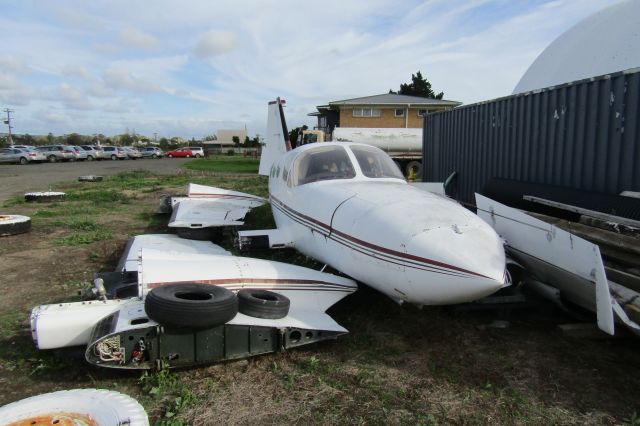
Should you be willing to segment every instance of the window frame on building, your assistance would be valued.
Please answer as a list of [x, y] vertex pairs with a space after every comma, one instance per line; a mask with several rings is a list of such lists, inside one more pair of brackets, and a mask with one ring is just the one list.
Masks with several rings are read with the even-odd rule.
[[[375, 118], [380, 117], [380, 109], [376, 108], [353, 108], [352, 111], [352, 115], [353, 117], [362, 118]], [[366, 110], [367, 114], [364, 114]]]
[[403, 108], [396, 108], [394, 111], [394, 117], [399, 118], [401, 118], [405, 117], [405, 109]]

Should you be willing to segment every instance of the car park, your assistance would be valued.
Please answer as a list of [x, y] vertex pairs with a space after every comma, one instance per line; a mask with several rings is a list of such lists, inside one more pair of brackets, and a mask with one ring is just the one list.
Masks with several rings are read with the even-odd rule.
[[111, 146], [103, 146], [102, 149], [105, 158], [112, 159], [110, 160], [125, 159], [129, 157], [127, 155], [123, 148], [119, 147]]
[[64, 145], [50, 145], [36, 148], [37, 151], [43, 153], [49, 162], [66, 161], [73, 161], [76, 157], [73, 151]]
[[46, 161], [46, 157], [41, 153], [32, 150], [26, 149], [20, 149], [15, 147], [13, 148], [4, 148], [0, 150], [0, 162], [5, 163], [12, 163], [27, 164], [33, 162]]
[[160, 148], [156, 147], [146, 147], [140, 151], [143, 158], [150, 158], [154, 159], [158, 158], [162, 158], [165, 154]]

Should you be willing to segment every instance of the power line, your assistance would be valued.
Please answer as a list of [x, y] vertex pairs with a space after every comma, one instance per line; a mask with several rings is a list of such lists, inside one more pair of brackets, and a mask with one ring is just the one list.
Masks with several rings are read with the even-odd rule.
[[8, 109], [10, 108], [6, 108], [3, 110], [7, 113], [7, 118], [4, 122], [8, 127], [8, 141], [10, 146], [13, 146], [12, 135], [11, 131], [12, 129], [11, 122], [11, 118], [10, 114], [15, 111]]

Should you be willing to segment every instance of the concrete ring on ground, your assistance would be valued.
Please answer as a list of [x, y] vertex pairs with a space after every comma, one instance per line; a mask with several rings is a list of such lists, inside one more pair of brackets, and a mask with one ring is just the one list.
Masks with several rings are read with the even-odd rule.
[[78, 181], [85, 182], [96, 182], [101, 181], [103, 180], [103, 176], [91, 175], [87, 175], [83, 176], [79, 176], [78, 178]]
[[45, 202], [64, 201], [67, 193], [61, 192], [56, 192], [48, 191], [46, 192], [33, 192], [25, 193], [25, 200], [28, 202]]
[[0, 237], [19, 234], [29, 232], [31, 228], [31, 221], [30, 217], [26, 216], [18, 215], [0, 215]]

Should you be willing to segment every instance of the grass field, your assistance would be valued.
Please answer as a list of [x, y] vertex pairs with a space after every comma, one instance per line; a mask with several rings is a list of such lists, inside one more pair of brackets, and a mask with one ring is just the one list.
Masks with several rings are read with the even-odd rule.
[[[156, 176], [146, 172], [133, 172], [111, 177], [96, 183], [71, 182], [58, 188], [68, 193], [67, 201], [50, 204], [27, 204], [17, 198], [6, 202], [2, 212], [32, 216], [33, 226], [31, 233], [0, 238], [0, 405], [33, 395], [63, 389], [94, 387], [118, 390], [139, 399], [156, 425], [263, 424], [352, 424], [395, 425], [476, 424], [527, 425], [640, 424], [640, 394], [637, 381], [640, 376], [639, 342], [632, 338], [604, 339], [570, 339], [557, 332], [556, 323], [569, 320], [547, 305], [510, 314], [439, 307], [419, 309], [399, 305], [365, 287], [334, 306], [329, 313], [351, 333], [342, 338], [285, 352], [187, 370], [138, 373], [104, 369], [87, 365], [79, 351], [38, 351], [32, 344], [27, 317], [34, 305], [78, 300], [77, 291], [90, 283], [94, 271], [112, 271], [129, 236], [153, 232], [167, 232], [166, 217], [153, 214], [161, 195], [181, 193], [189, 181], [267, 196], [267, 180], [257, 176]], [[320, 266], [296, 252], [289, 250], [251, 254], [312, 266]], [[258, 227], [270, 223], [269, 208], [260, 208], [248, 217], [251, 226]], [[511, 326], [503, 330], [486, 327], [495, 318], [509, 319]], [[232, 160], [194, 160], [191, 164], [216, 164], [236, 168]], [[231, 238], [220, 242], [230, 249]]]
[[191, 170], [205, 171], [225, 173], [258, 173], [259, 161], [257, 158], [243, 157], [238, 155], [228, 156], [217, 155], [206, 158], [202, 158], [191, 161], [185, 164], [184, 167]]

